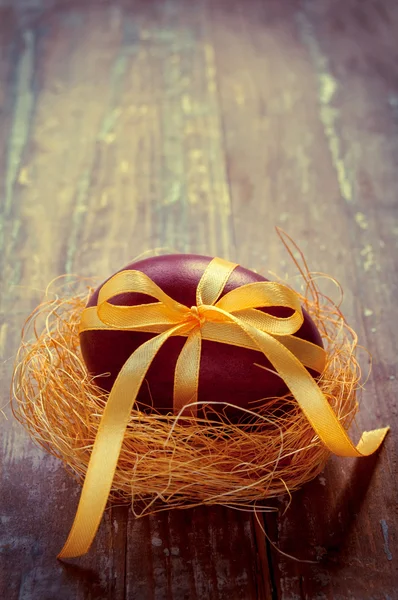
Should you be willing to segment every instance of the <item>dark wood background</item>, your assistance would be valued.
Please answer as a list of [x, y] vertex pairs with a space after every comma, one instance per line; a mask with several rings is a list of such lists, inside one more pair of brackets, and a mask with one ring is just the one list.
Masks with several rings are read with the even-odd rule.
[[[397, 382], [398, 114], [398, 2], [372, 0], [186, 0], [106, 2], [39, 0], [0, 0], [0, 124], [1, 270], [0, 531], [0, 597], [9, 600], [168, 599], [393, 600], [398, 598]], [[360, 460], [331, 458], [323, 474], [297, 494], [285, 515], [286, 498], [277, 499], [280, 515], [266, 519], [267, 532], [281, 550], [316, 564], [296, 562], [271, 549], [251, 516], [222, 508], [170, 512], [135, 521], [127, 507], [113, 507], [106, 515], [91, 552], [82, 559], [63, 564], [55, 559], [71, 524], [80, 490], [57, 461], [37, 448], [11, 416], [8, 404], [10, 378], [21, 327], [49, 280], [67, 271], [104, 278], [143, 251], [160, 245], [180, 251], [219, 255], [261, 270], [295, 273], [273, 229], [279, 224], [302, 246], [312, 269], [330, 273], [345, 287], [344, 312], [374, 357], [374, 369], [365, 391], [357, 430], [390, 424], [393, 428], [378, 456]]]

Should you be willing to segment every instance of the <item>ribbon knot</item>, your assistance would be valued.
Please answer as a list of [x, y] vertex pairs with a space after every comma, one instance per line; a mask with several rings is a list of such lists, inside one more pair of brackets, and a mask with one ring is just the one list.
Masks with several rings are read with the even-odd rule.
[[203, 309], [202, 307], [192, 306], [190, 310], [190, 315], [197, 323], [200, 327], [205, 323], [206, 319], [203, 313]]
[[[85, 308], [79, 331], [111, 329], [150, 332], [156, 335], [136, 349], [119, 372], [105, 406], [93, 448], [76, 516], [67, 541], [59, 556], [63, 558], [78, 556], [87, 552], [98, 528], [110, 491], [125, 432], [136, 397], [154, 357], [168, 338], [175, 335], [188, 337], [176, 363], [174, 382], [174, 412], [195, 416], [197, 397], [202, 339], [256, 350], [265, 355], [291, 392], [322, 442], [334, 453], [344, 456], [362, 456], [370, 454], [378, 448], [389, 428], [365, 432], [356, 446], [352, 443], [326, 398], [305, 367], [322, 373], [327, 358], [323, 348], [292, 335], [301, 327], [303, 315], [298, 295], [285, 285], [273, 282], [261, 282], [245, 285], [231, 291], [220, 298], [228, 278], [237, 265], [215, 257], [208, 265], [198, 285], [196, 293], [197, 306], [187, 307], [177, 302], [166, 294], [146, 275], [138, 271], [123, 271], [115, 275], [102, 286], [96, 307]], [[130, 292], [146, 294], [158, 301], [147, 304], [132, 306], [116, 306], [109, 302], [112, 297]], [[279, 318], [257, 309], [277, 306], [290, 308], [291, 316]]]

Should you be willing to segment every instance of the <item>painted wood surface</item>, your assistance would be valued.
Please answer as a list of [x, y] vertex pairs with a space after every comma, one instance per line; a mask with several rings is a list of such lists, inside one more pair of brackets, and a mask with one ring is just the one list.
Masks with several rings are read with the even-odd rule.
[[[1, 291], [0, 596], [10, 600], [129, 599], [227, 599], [391, 600], [398, 598], [397, 385], [396, 356], [397, 328], [392, 320], [396, 309], [398, 226], [397, 198], [398, 178], [398, 5], [393, 1], [321, 0], [317, 2], [262, 0], [76, 2], [0, 0], [0, 103]], [[282, 551], [313, 563], [296, 562], [270, 548], [253, 517], [223, 508], [176, 511], [134, 521], [128, 507], [116, 506], [108, 510], [91, 553], [68, 564], [55, 561], [73, 517], [79, 490], [57, 461], [37, 448], [9, 414], [9, 383], [21, 326], [52, 278], [65, 272], [104, 277], [146, 249], [160, 246], [183, 252], [217, 254], [262, 271], [295, 274], [273, 230], [279, 224], [302, 246], [312, 269], [332, 274], [344, 285], [344, 312], [373, 356], [373, 373], [364, 391], [357, 431], [389, 423], [393, 429], [379, 455], [365, 460], [331, 459], [323, 474], [296, 494], [285, 515], [286, 498], [274, 500], [281, 513], [265, 521], [267, 533]]]

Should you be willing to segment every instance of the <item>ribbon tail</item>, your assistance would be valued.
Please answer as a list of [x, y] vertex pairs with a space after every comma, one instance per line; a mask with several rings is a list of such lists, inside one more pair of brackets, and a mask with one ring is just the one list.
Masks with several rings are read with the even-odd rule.
[[351, 457], [369, 456], [379, 448], [390, 428], [379, 429], [368, 432], [364, 432], [357, 446], [355, 446], [335, 414], [327, 399], [315, 381], [297, 358], [282, 344], [274, 337], [257, 329], [235, 317], [231, 316], [254, 342], [272, 364], [292, 393], [304, 414], [323, 443], [336, 455]]
[[388, 432], [391, 428], [388, 426], [383, 428], [382, 428], [364, 432], [363, 433], [356, 447], [361, 457], [362, 456], [367, 456], [375, 452], [379, 448]]
[[111, 488], [125, 432], [135, 400], [150, 364], [161, 347], [167, 339], [178, 332], [184, 326], [178, 325], [147, 341], [135, 351], [125, 363], [114, 384], [108, 399], [95, 440], [86, 475], [76, 515], [66, 543], [57, 558], [68, 558], [80, 556], [87, 552], [96, 534], [103, 515]]
[[[175, 414], [178, 414], [183, 407], [197, 401], [201, 351], [201, 343], [202, 341], [200, 328], [198, 327], [191, 331], [178, 358], [175, 369], [174, 388], [174, 398], [173, 405]], [[197, 406], [190, 406], [181, 413], [185, 416], [197, 416]]]

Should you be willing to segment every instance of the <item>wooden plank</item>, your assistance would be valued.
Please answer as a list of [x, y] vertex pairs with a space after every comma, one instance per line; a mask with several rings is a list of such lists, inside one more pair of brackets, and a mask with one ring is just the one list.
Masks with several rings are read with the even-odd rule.
[[230, 597], [235, 598], [266, 598], [265, 589], [261, 559], [257, 557], [257, 552], [250, 519], [240, 518], [236, 512], [219, 507], [200, 507], [190, 510], [164, 512], [147, 519], [130, 520], [128, 534], [129, 541], [127, 556], [128, 577], [126, 591], [128, 597], [144, 599], [184, 598], [196, 600], [203, 598], [222, 599]]
[[[397, 154], [395, 100], [397, 94], [395, 37], [397, 12], [392, 2], [381, 6], [374, 3], [325, 2], [304, 4], [254, 1], [244, 5], [234, 1], [210, 6], [219, 77], [219, 84], [237, 243], [243, 262], [282, 273], [289, 268], [272, 231], [274, 224], [281, 224], [301, 245], [313, 269], [330, 273], [342, 282], [345, 292], [344, 311], [375, 358], [372, 378], [366, 388], [357, 430], [389, 423], [396, 429], [396, 367], [393, 361], [397, 330], [391, 327], [396, 287], [396, 158]], [[397, 534], [397, 444], [392, 434], [378, 456], [357, 461], [333, 458], [321, 476], [294, 496], [291, 508], [276, 521], [267, 518], [267, 528], [281, 550], [318, 564], [297, 563], [275, 552], [272, 556], [276, 598], [396, 598], [398, 575], [394, 550]], [[286, 509], [285, 498], [276, 503]]]
[[[108, 95], [109, 63], [113, 57], [112, 50], [102, 52], [103, 71], [97, 74], [96, 85], [86, 85], [84, 80], [95, 70], [97, 57], [86, 49], [108, 36], [108, 21], [96, 18], [95, 13], [81, 14], [76, 12], [47, 15], [30, 29], [22, 30], [12, 42], [18, 51], [12, 57], [12, 77], [7, 78], [5, 89], [15, 93], [14, 106], [8, 104], [4, 119], [11, 122], [10, 133], [4, 148], [6, 159], [2, 179], [5, 183], [3, 216], [5, 229], [4, 250], [3, 287], [8, 293], [2, 296], [3, 336], [5, 359], [2, 395], [5, 399], [20, 328], [26, 316], [40, 298], [47, 281], [65, 271], [69, 249], [75, 237], [79, 204], [87, 170], [95, 150], [94, 144], [103, 108], [97, 104], [91, 108], [89, 118], [81, 103], [90, 99], [87, 88], [104, 103]], [[123, 574], [124, 560], [117, 560], [120, 544], [124, 548], [125, 542], [113, 529], [110, 514], [106, 518], [97, 542], [98, 555], [89, 557], [75, 568], [63, 566], [54, 559], [66, 533], [65, 527], [72, 517], [79, 490], [67, 477], [59, 463], [35, 447], [17, 424], [10, 420], [2, 425], [2, 492], [1, 501], [2, 527], [1, 596], [13, 598], [83, 598], [94, 591], [100, 597], [124, 598], [124, 589], [119, 590], [115, 580]]]
[[[159, 245], [183, 251], [204, 252], [231, 256], [234, 252], [230, 203], [224, 163], [213, 51], [203, 29], [203, 4], [181, 10], [178, 2], [158, 2], [127, 5], [63, 4], [61, 8], [40, 12], [38, 2], [32, 19], [0, 9], [2, 98], [0, 163], [4, 202], [2, 218], [4, 229], [2, 294], [2, 405], [6, 404], [13, 360], [23, 320], [40, 299], [44, 288], [53, 277], [65, 272], [104, 277], [143, 251]], [[59, 563], [54, 558], [64, 542], [76, 505], [80, 488], [68, 478], [58, 461], [36, 448], [4, 407], [8, 420], [2, 422], [0, 501], [1, 525], [0, 596], [9, 599], [64, 599], [145, 597], [166, 598], [265, 598], [267, 593], [263, 546], [258, 546], [252, 517], [220, 508], [164, 513], [136, 521], [127, 507], [115, 507], [107, 512], [90, 554], [77, 561]]]

